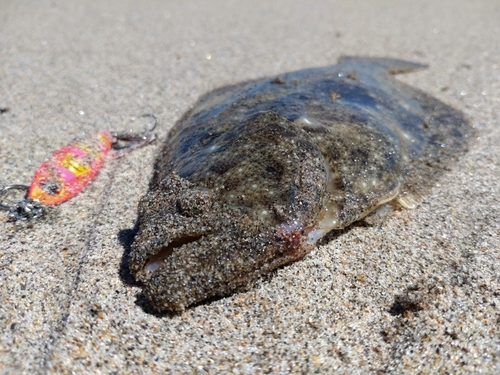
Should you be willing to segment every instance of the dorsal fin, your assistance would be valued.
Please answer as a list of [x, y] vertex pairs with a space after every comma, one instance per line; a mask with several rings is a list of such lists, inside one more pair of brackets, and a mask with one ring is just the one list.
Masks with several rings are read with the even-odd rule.
[[410, 72], [424, 69], [429, 66], [425, 64], [416, 63], [403, 60], [388, 58], [367, 57], [347, 56], [341, 56], [338, 60], [339, 64], [354, 62], [358, 64], [377, 65], [381, 67], [391, 74], [395, 74], [406, 73]]

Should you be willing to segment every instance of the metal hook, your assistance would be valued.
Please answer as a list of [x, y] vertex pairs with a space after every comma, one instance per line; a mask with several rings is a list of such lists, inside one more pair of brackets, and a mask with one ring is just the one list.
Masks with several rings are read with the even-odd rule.
[[125, 132], [121, 133], [115, 132], [111, 132], [112, 136], [118, 140], [127, 141], [138, 141], [143, 140], [149, 137], [146, 133], [150, 133], [158, 126], [158, 121], [157, 117], [153, 114], [144, 114], [139, 117], [151, 117], [154, 121], [151, 127], [147, 126], [150, 124], [145, 125], [142, 133], [131, 133]]
[[114, 159], [121, 157], [129, 152], [153, 142], [156, 138], [156, 134], [147, 134], [152, 132], [156, 127], [158, 123], [157, 117], [153, 114], [144, 114], [139, 117], [150, 117], [154, 119], [153, 126], [149, 128], [146, 125], [143, 133], [133, 134], [135, 133], [120, 133], [114, 132], [110, 134], [115, 138], [116, 141], [132, 142], [135, 144], [122, 147], [115, 147], [116, 152], [110, 157]]
[[[0, 209], [8, 212], [8, 216], [10, 220], [17, 221], [30, 221], [36, 219], [42, 215], [47, 210], [46, 206], [39, 202], [28, 198], [24, 198], [11, 206], [0, 204]], [[10, 190], [22, 190], [27, 191], [29, 188], [29, 186], [23, 185], [9, 185], [0, 190], [0, 197], [6, 194]]]
[[12, 206], [9, 212], [9, 218], [15, 221], [31, 221], [36, 219], [44, 214], [47, 210], [47, 206], [46, 206], [39, 202], [28, 198], [18, 201], [14, 206]]
[[153, 114], [144, 114], [139, 117], [149, 117], [153, 118], [154, 122], [153, 121], [153, 125], [149, 130], [146, 126], [144, 132], [151, 132], [155, 129], [158, 124], [158, 120], [156, 116]]

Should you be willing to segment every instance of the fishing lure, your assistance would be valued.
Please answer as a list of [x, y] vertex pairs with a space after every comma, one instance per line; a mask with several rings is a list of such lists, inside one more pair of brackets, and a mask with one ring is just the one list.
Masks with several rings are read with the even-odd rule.
[[[43, 163], [35, 173], [30, 185], [11, 185], [0, 190], [0, 197], [11, 190], [26, 190], [26, 195], [24, 199], [12, 205], [0, 204], [0, 209], [8, 211], [9, 219], [19, 221], [28, 221], [38, 218], [46, 211], [47, 207], [58, 205], [74, 197], [86, 187], [96, 176], [103, 166], [107, 157], [118, 158], [132, 150], [150, 143], [157, 137], [153, 134], [131, 134], [125, 133], [121, 134], [102, 131], [95, 136], [77, 140], [53, 153], [52, 157]], [[119, 141], [130, 142], [129, 146], [116, 151], [110, 154]], [[156, 127], [157, 121], [153, 115], [145, 115], [142, 117], [151, 117], [155, 120], [150, 132]]]

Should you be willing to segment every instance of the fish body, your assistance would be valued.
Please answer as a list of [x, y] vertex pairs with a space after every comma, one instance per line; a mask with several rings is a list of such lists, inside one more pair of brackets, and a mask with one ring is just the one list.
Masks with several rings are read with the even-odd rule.
[[318, 240], [331, 230], [341, 229], [371, 213], [384, 204], [395, 201], [411, 209], [447, 166], [466, 150], [472, 130], [461, 112], [418, 90], [395, 80], [391, 75], [421, 69], [424, 65], [394, 59], [342, 57], [338, 65], [302, 70], [217, 89], [203, 96], [194, 107], [182, 117], [169, 134], [157, 158], [149, 191], [139, 203], [138, 232], [131, 250], [129, 263], [131, 272], [144, 286], [144, 293], [156, 310], [178, 311], [211, 297], [228, 295], [255, 278], [280, 266], [299, 259], [311, 251]]

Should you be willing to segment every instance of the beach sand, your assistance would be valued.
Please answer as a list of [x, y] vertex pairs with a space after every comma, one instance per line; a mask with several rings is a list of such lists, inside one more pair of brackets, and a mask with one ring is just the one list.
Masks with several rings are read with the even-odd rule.
[[248, 291], [195, 306], [180, 314], [154, 314], [128, 272], [127, 263], [140, 196], [145, 195], [160, 142], [108, 162], [93, 183], [83, 192], [28, 228], [17, 228], [0, 215], [0, 374], [70, 373], [190, 373], [235, 374], [342, 373], [351, 374], [500, 373], [500, 95], [500, 3], [496, 1], [294, 1], [207, 1], [175, 2], [147, 1], [1, 1], [0, 6], [0, 109], [0, 186], [29, 183], [36, 168], [56, 150], [78, 137], [103, 131], [141, 130], [139, 115], [152, 112], [159, 118], [158, 135], [163, 139], [174, 124], [204, 93], [221, 86], [295, 70], [334, 64], [340, 55], [385, 56], [430, 64], [429, 69], [397, 77], [463, 111], [478, 132], [469, 152], [441, 178], [417, 209], [398, 211], [380, 226], [353, 226], [340, 233], [334, 233], [307, 257], [257, 281]]

